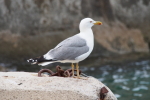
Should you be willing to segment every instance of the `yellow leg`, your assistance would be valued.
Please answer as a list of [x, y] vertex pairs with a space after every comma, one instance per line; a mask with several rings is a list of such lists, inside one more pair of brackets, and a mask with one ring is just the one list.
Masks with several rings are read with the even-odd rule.
[[77, 73], [77, 78], [80, 78], [79, 71], [79, 67], [78, 63], [76, 63], [76, 67]]
[[87, 80], [87, 78], [81, 77], [80, 78], [79, 71], [79, 66], [77, 62], [76, 64], [77, 76], [78, 79], [82, 79]]
[[74, 77], [74, 64], [73, 63], [71, 64], [72, 68], [72, 77]]

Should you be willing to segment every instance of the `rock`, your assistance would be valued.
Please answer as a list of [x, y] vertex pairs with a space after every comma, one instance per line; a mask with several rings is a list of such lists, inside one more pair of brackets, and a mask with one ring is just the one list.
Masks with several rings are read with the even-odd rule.
[[86, 80], [73, 78], [55, 77], [48, 77], [46, 74], [45, 77], [37, 77], [37, 73], [19, 72], [0, 72], [0, 94], [1, 100], [44, 100], [99, 100], [99, 96], [100, 90], [102, 87], [106, 87], [109, 92], [107, 94], [105, 98], [105, 100], [117, 100], [116, 98], [109, 88], [102, 83], [96, 79], [92, 77], [90, 77]]
[[95, 38], [98, 43], [99, 44], [105, 48], [109, 51], [117, 54], [127, 54], [133, 52], [131, 53], [136, 52], [147, 52], [149, 51], [148, 46], [148, 45], [144, 40], [143, 35], [142, 37], [142, 32], [138, 29], [128, 29], [123, 23], [117, 22], [112, 26], [114, 27], [109, 26], [107, 23], [105, 24], [99, 28], [100, 27], [94, 27]]
[[132, 1], [128, 0], [130, 1], [114, 0], [110, 0], [112, 9], [115, 16], [117, 20], [118, 20], [124, 23], [128, 28], [129, 29], [135, 28], [140, 30], [142, 32], [142, 36], [143, 35], [146, 42], [150, 43], [150, 33], [149, 35], [150, 27], [149, 29], [150, 25], [150, 11], [149, 13], [150, 7], [150, 0], [136, 0]]
[[7, 71], [4, 67], [0, 66], [0, 71]]

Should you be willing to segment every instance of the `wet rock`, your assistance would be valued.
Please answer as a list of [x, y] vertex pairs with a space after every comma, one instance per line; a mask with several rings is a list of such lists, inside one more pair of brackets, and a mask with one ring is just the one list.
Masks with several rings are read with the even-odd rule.
[[105, 88], [109, 91], [108, 92], [106, 95], [105, 100], [117, 100], [116, 98], [109, 88], [102, 83], [96, 79], [92, 77], [87, 78], [86, 80], [73, 78], [55, 77], [48, 77], [46, 74], [45, 77], [37, 77], [37, 73], [17, 72], [0, 72], [0, 96], [2, 100], [10, 99], [11, 100], [31, 100], [29, 99], [38, 100], [62, 100], [99, 100], [100, 96], [100, 89], [103, 87], [107, 87]]

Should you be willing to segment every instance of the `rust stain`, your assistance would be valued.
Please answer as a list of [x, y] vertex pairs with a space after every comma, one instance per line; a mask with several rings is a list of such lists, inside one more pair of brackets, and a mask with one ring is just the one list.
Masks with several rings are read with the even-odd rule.
[[100, 91], [100, 100], [104, 100], [106, 96], [109, 91], [104, 87], [102, 87]]

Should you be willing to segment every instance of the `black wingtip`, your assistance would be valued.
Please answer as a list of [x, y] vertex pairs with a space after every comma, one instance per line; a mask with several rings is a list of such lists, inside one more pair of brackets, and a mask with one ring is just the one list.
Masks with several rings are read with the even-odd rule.
[[32, 63], [37, 63], [37, 60], [35, 59], [31, 59], [33, 58], [29, 59], [28, 58], [27, 62]]
[[34, 58], [27, 59], [29, 60], [26, 61], [32, 64], [36, 64], [46, 61], [44, 57], [42, 56]]
[[45, 56], [39, 56], [41, 57], [37, 57], [33, 59], [33, 58], [27, 60], [27, 62], [28, 62], [32, 64], [37, 64], [45, 62], [56, 61], [58, 61], [54, 59], [50, 59], [48, 60], [43, 57]]

